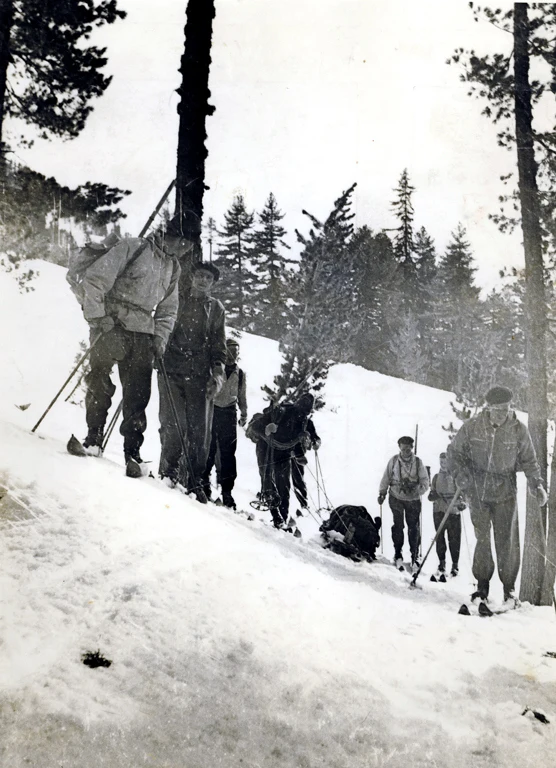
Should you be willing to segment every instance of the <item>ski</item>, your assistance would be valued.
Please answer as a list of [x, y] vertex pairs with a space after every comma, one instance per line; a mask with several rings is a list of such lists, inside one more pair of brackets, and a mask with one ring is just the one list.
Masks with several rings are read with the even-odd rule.
[[[67, 444], [66, 448], [69, 454], [78, 457], [83, 457], [102, 458], [102, 453], [99, 448], [97, 453], [88, 451], [78, 439], [72, 434]], [[126, 476], [135, 479], [143, 477], [150, 477], [154, 479], [154, 477], [147, 466], [148, 462], [138, 462], [133, 459], [129, 459], [126, 464], [125, 471]]]
[[461, 605], [458, 611], [458, 614], [472, 616], [489, 617], [501, 615], [505, 614], [513, 610], [517, 610], [518, 606], [496, 609], [491, 609], [485, 602], [480, 602], [476, 611], [470, 611], [469, 606], [465, 603]]

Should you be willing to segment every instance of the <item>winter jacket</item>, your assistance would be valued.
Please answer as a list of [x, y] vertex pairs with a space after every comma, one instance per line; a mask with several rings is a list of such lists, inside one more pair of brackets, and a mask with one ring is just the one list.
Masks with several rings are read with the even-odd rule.
[[216, 407], [224, 408], [238, 404], [241, 416], [247, 418], [246, 380], [245, 373], [235, 365], [231, 371], [226, 365], [226, 373], [227, 377], [222, 388], [213, 400]]
[[[431, 491], [429, 495], [429, 500], [433, 502], [433, 514], [440, 513], [444, 515], [456, 492], [456, 485], [454, 480], [448, 471], [442, 469], [432, 478], [431, 485]], [[452, 509], [452, 514], [459, 514], [459, 510], [456, 503]]]
[[196, 298], [189, 294], [180, 298], [177, 320], [165, 353], [165, 364], [168, 374], [180, 377], [208, 379], [217, 364], [224, 368], [226, 357], [225, 320], [224, 306], [216, 299], [208, 296]]
[[516, 471], [523, 471], [528, 479], [529, 485], [532, 490], [536, 489], [541, 482], [540, 470], [528, 428], [517, 419], [515, 412], [511, 411], [505, 423], [496, 428], [492, 426], [487, 411], [481, 413], [465, 422], [447, 448], [448, 468], [456, 482], [467, 495], [483, 501], [502, 501], [516, 494]]
[[[271, 445], [277, 450], [289, 451], [305, 438], [311, 441], [318, 439], [314, 426], [306, 412], [300, 410], [297, 405], [288, 403], [282, 405], [265, 408], [262, 414], [256, 414], [250, 422], [249, 428], [252, 433], [252, 439], [263, 440]], [[277, 426], [277, 431], [270, 435], [265, 435], [265, 426], [274, 422]]]
[[[429, 488], [429, 479], [427, 471], [421, 459], [412, 454], [409, 460], [402, 459], [401, 454], [397, 454], [389, 460], [381, 481], [379, 491], [379, 495], [385, 495], [389, 488], [391, 496], [404, 501], [417, 501]], [[409, 488], [403, 488], [409, 482]]]
[[128, 331], [159, 335], [166, 344], [174, 326], [178, 308], [178, 279], [181, 271], [177, 260], [167, 254], [150, 239], [147, 246], [137, 259], [133, 260], [134, 254], [144, 241], [139, 238], [125, 238], [95, 261], [87, 270], [82, 283], [84, 318], [90, 321], [110, 315]]

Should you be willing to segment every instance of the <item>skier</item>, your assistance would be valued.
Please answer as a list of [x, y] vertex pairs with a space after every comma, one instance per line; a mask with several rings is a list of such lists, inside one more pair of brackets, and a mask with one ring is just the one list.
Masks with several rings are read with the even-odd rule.
[[[461, 542], [461, 513], [466, 507], [465, 502], [459, 500], [450, 514], [446, 523], [436, 542], [436, 549], [439, 561], [437, 573], [431, 579], [446, 582], [446, 553], [447, 549], [446, 540], [447, 535], [452, 563], [451, 576], [456, 577], [459, 571], [459, 558]], [[447, 454], [443, 452], [439, 454], [440, 470], [432, 479], [431, 488], [428, 499], [433, 502], [433, 518], [436, 532], [438, 530], [450, 503], [455, 495], [456, 487], [454, 480], [447, 469]]]
[[177, 320], [164, 356], [164, 365], [168, 376], [171, 394], [179, 416], [189, 455], [189, 463], [184, 456], [178, 428], [175, 422], [172, 407], [161, 371], [159, 375], [161, 459], [159, 467], [159, 476], [173, 487], [180, 482], [204, 504], [207, 500], [202, 487], [211, 436], [214, 398], [223, 386], [226, 353], [224, 308], [218, 300], [210, 296], [212, 286], [219, 276], [219, 270], [211, 263], [199, 262], [193, 266], [189, 294], [180, 298]]
[[520, 554], [516, 489], [516, 471], [523, 471], [527, 477], [529, 490], [536, 495], [540, 506], [545, 506], [547, 499], [530, 434], [526, 426], [518, 420], [511, 407], [512, 391], [504, 386], [494, 386], [487, 392], [485, 409], [464, 423], [447, 448], [448, 468], [458, 486], [463, 490], [469, 504], [471, 519], [475, 530], [476, 542], [473, 560], [473, 574], [477, 582], [477, 591], [471, 596], [485, 605], [488, 598], [490, 581], [494, 572], [494, 565], [491, 548], [491, 525], [493, 529], [499, 577], [503, 585], [504, 600], [508, 607], [515, 607], [518, 603], [514, 591], [520, 563]]
[[389, 488], [389, 503], [393, 516], [392, 537], [395, 552], [394, 561], [397, 568], [403, 571], [403, 563], [402, 552], [404, 541], [404, 513], [408, 531], [408, 536], [411, 554], [412, 570], [414, 574], [419, 569], [419, 562], [421, 497], [429, 489], [429, 480], [427, 471], [421, 460], [413, 454], [414, 439], [408, 436], [403, 436], [398, 439], [399, 452], [389, 460], [380, 484], [378, 500], [379, 506], [383, 503]]
[[[207, 499], [211, 497], [210, 475], [218, 452], [220, 460], [217, 469], [217, 478], [222, 490], [222, 502], [227, 508], [236, 509], [232, 493], [237, 473], [236, 466], [237, 424], [243, 427], [247, 422], [246, 378], [243, 370], [238, 367], [239, 345], [235, 339], [229, 338], [226, 342], [225, 380], [222, 388], [214, 399], [214, 409], [210, 449], [203, 477], [204, 489]], [[240, 413], [239, 422], [237, 416], [238, 405]]]
[[150, 398], [154, 357], [163, 353], [176, 320], [178, 305], [178, 281], [180, 270], [178, 259], [191, 249], [192, 243], [182, 237], [179, 220], [174, 219], [146, 239], [124, 238], [100, 256], [86, 269], [80, 286], [83, 314], [89, 324], [91, 342], [102, 334], [90, 353], [90, 369], [85, 378], [87, 389], [85, 401], [88, 433], [82, 445], [90, 453], [99, 453], [102, 446], [107, 415], [116, 389], [110, 377], [113, 366], [117, 362], [122, 386], [122, 404], [123, 420], [120, 431], [124, 438], [124, 453], [127, 475], [136, 477], [141, 475], [141, 448], [147, 423], [145, 411]]
[[291, 404], [271, 405], [251, 420], [249, 427], [249, 435], [256, 443], [257, 458], [262, 483], [261, 498], [268, 503], [275, 527], [280, 528], [287, 526], [289, 519], [289, 502], [291, 482], [291, 468], [296, 446], [301, 443], [305, 451], [313, 445], [311, 436], [307, 429], [308, 420], [314, 404], [314, 396], [307, 393], [300, 397], [296, 403]]

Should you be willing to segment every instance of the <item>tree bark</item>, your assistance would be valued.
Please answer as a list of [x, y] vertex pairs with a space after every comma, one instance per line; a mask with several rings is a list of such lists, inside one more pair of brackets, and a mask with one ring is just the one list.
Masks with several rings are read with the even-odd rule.
[[205, 163], [208, 153], [205, 143], [207, 137], [206, 128], [206, 118], [214, 112], [214, 107], [209, 105], [210, 91], [208, 85], [211, 60], [212, 25], [215, 14], [214, 0], [188, 0], [185, 29], [185, 44], [180, 69], [182, 82], [178, 92], [181, 100], [178, 106], [179, 126], [177, 157], [175, 214], [181, 216], [183, 234], [195, 244], [193, 260], [201, 260], [201, 226], [203, 211], [203, 196], [205, 189]]
[[[540, 214], [537, 180], [537, 164], [535, 159], [532, 120], [531, 87], [529, 79], [529, 24], [527, 3], [514, 3], [514, 72], [515, 84], [514, 93], [518, 180], [525, 261], [525, 302], [527, 337], [528, 405], [529, 428], [543, 477], [546, 482], [547, 466], [547, 418], [548, 414], [546, 344], [546, 306]], [[540, 605], [545, 566], [546, 542], [546, 508], [540, 509], [534, 496], [527, 494], [527, 510], [520, 598], [536, 605]]]
[[0, 178], [4, 177], [6, 153], [6, 148], [3, 142], [3, 126], [6, 113], [6, 100], [7, 72], [10, 62], [10, 38], [13, 21], [13, 0], [0, 0]]

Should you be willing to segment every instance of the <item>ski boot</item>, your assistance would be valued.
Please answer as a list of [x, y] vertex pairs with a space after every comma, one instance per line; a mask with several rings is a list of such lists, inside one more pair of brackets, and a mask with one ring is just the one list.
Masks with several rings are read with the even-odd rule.
[[404, 568], [403, 559], [400, 554], [399, 556], [397, 553], [394, 559], [394, 564], [398, 571], [404, 572]]
[[459, 569], [457, 564], [452, 564], [451, 572], [450, 573], [451, 577], [457, 577], [459, 573]]
[[143, 476], [143, 461], [140, 456], [139, 449], [134, 449], [124, 453], [124, 455], [126, 466], [126, 477], [139, 478]]
[[415, 575], [418, 571], [420, 567], [420, 562], [418, 557], [413, 557], [412, 560], [411, 571], [412, 575]]
[[236, 510], [236, 504], [231, 492], [227, 492], [223, 491], [222, 494], [222, 505], [230, 509]]
[[89, 428], [86, 438], [83, 440], [82, 445], [88, 455], [100, 457], [102, 450], [102, 445], [104, 437], [104, 430], [102, 426], [97, 428]]
[[511, 610], [519, 607], [521, 604], [519, 600], [515, 595], [514, 590], [512, 589], [506, 590], [505, 588], [504, 593], [503, 610]]
[[486, 594], [480, 590], [476, 590], [471, 596], [471, 602], [475, 602], [475, 600], [479, 599], [478, 609], [479, 616], [488, 617], [494, 614], [488, 606], [488, 598]]

